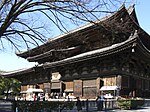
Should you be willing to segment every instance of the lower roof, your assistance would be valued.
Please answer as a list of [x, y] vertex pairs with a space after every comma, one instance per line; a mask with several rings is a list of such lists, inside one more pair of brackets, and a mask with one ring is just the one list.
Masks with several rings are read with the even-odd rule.
[[141, 40], [140, 40], [139, 36], [136, 31], [133, 36], [132, 34], [126, 41], [116, 44], [115, 44], [111, 46], [95, 50], [84, 53], [68, 58], [58, 61], [53, 62], [49, 62], [39, 65], [38, 66], [27, 69], [20, 70], [12, 72], [5, 73], [1, 74], [5, 77], [12, 77], [18, 75], [22, 75], [26, 73], [30, 73], [36, 71], [35, 68], [40, 68], [44, 70], [46, 68], [51, 68], [64, 65], [78, 62], [85, 61], [90, 59], [94, 59], [94, 58], [106, 56], [120, 52], [129, 48], [134, 48], [137, 44], [142, 51], [142, 53], [150, 58], [150, 51], [143, 45]]

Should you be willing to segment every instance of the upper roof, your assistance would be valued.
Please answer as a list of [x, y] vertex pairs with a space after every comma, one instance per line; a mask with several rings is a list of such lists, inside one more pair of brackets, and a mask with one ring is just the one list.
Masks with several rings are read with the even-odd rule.
[[[124, 5], [118, 10], [118, 11], [114, 13], [109, 16], [107, 16], [103, 18], [92, 23], [87, 24], [83, 26], [71, 31], [64, 34], [48, 40], [47, 43], [46, 43], [42, 45], [32, 49], [24, 52], [20, 52], [15, 55], [17, 55], [24, 58], [28, 59], [30, 61], [37, 61], [37, 60], [42, 58], [43, 59], [49, 57], [49, 55], [56, 51], [56, 50], [61, 49], [63, 50], [68, 48], [69, 49], [72, 47], [76, 47], [80, 44], [78, 43], [82, 44], [79, 41], [79, 39], [76, 39], [76, 41], [74, 41], [75, 39], [74, 40], [75, 35], [78, 35], [78, 37], [84, 32], [89, 30], [90, 29], [94, 29], [95, 27], [99, 27], [100, 24], [103, 28], [105, 23], [105, 26], [109, 26], [109, 25], [114, 23], [115, 22], [116, 24], [123, 20], [124, 19], [126, 19], [125, 22], [121, 23], [122, 25], [121, 27], [126, 25], [126, 27], [132, 26], [131, 27], [129, 32], [133, 33], [135, 30], [138, 30], [139, 34], [142, 35], [142, 39], [141, 39], [147, 48], [150, 49], [150, 45], [146, 42], [149, 41], [150, 43], [150, 39], [149, 36], [139, 25], [136, 15], [134, 7], [134, 5], [130, 6], [127, 10]], [[65, 41], [65, 43], [61, 44], [61, 43]], [[71, 38], [73, 40], [68, 40]], [[116, 26], [111, 25], [114, 27]], [[119, 27], [118, 30], [120, 30]], [[131, 31], [132, 30], [134, 31]]]

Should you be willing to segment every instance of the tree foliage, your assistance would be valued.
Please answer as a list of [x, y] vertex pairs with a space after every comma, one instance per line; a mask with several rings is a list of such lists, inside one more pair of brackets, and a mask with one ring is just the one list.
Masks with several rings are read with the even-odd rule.
[[8, 78], [0, 77], [0, 94], [6, 94], [7, 98], [8, 97], [8, 93], [12, 92], [14, 94], [19, 94], [20, 92], [21, 87], [21, 83], [15, 79], [11, 78]]
[[[73, 0], [1, 0], [0, 3], [0, 44], [1, 49], [5, 48], [6, 44], [4, 44], [5, 41], [9, 42], [14, 47], [15, 47], [18, 51], [20, 47], [25, 47], [25, 45], [28, 50], [32, 45], [39, 45], [39, 43], [44, 42], [46, 41], [52, 29], [52, 31], [54, 31], [52, 25], [52, 24], [56, 26], [60, 31], [64, 32], [68, 31], [66, 26], [65, 24], [69, 21], [75, 24], [79, 24], [80, 26], [80, 22], [92, 22], [92, 21], [97, 19], [105, 13], [112, 13], [112, 9], [117, 9], [122, 3], [126, 1], [127, 0]], [[68, 26], [71, 24], [67, 25]]]

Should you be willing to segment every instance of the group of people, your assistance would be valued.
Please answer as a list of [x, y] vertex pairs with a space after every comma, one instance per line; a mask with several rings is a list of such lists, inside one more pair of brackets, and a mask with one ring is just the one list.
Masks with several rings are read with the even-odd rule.
[[50, 94], [50, 98], [55, 99], [59, 99], [61, 95], [59, 92], [55, 93], [57, 92], [53, 92]]

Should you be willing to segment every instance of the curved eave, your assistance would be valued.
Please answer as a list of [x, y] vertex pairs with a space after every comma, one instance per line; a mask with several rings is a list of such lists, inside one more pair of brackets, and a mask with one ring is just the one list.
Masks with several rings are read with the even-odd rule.
[[72, 55], [70, 54], [80, 51], [81, 46], [77, 46], [75, 47], [68, 48], [66, 49], [62, 49], [54, 50], [54, 49], [49, 51], [42, 54], [31, 57], [28, 57], [27, 60], [31, 62], [38, 62], [42, 61], [43, 62], [42, 60], [47, 60], [52, 61], [50, 59], [57, 57], [57, 54], [55, 57], [54, 53], [60, 54], [59, 53], [63, 55], [63, 53], [66, 54], [64, 53]]
[[47, 63], [43, 64], [44, 69], [45, 68], [49, 68], [57, 66], [60, 66], [73, 63], [84, 61], [89, 60], [95, 58], [102, 57], [114, 54], [120, 52], [129, 48], [132, 48], [134, 42], [136, 42], [137, 38], [136, 40], [136, 36], [132, 36], [134, 37], [128, 39], [128, 40], [125, 41], [111, 46], [104, 48], [88, 52], [80, 54], [81, 55], [77, 55], [70, 58], [65, 59], [60, 61], [49, 63]]
[[143, 31], [143, 27], [142, 29], [138, 21], [135, 10], [134, 5], [133, 5], [128, 8], [128, 12], [130, 16], [130, 18], [132, 21], [132, 23], [138, 28], [135, 30], [138, 30], [138, 32], [140, 36], [139, 37], [141, 42], [142, 40], [142, 44], [148, 48], [146, 49], [149, 49], [150, 51], [150, 43], [149, 45], [150, 41], [150, 37], [148, 33], [144, 30]]
[[34, 68], [29, 68], [27, 69], [20, 69], [15, 71], [7, 72], [2, 74], [3, 77], [12, 78], [15, 76], [23, 75], [26, 74], [31, 73], [35, 71]]
[[52, 56], [52, 52], [54, 51], [51, 50], [47, 52], [42, 54], [37, 55], [32, 57], [28, 57], [27, 60], [30, 62], [38, 62], [38, 60], [43, 60], [41, 59], [47, 58]]
[[145, 47], [146, 45], [146, 48], [150, 50], [150, 35], [140, 27], [140, 29], [139, 33], [140, 37], [139, 37], [142, 42]]
[[[17, 57], [18, 56], [26, 59], [28, 57], [34, 52], [39, 52], [39, 49], [42, 50], [39, 48], [43, 47], [43, 49], [45, 45], [46, 47], [47, 43], [45, 43], [41, 45], [32, 49], [30, 49], [26, 51], [24, 51], [16, 52]], [[41, 52], [44, 50], [40, 51]]]
[[21, 57], [26, 58], [30, 56], [31, 53], [33, 56], [33, 53], [38, 52], [40, 53], [36, 54], [37, 55], [43, 53], [43, 50], [41, 50], [42, 48], [43, 46], [43, 48], [48, 46], [50, 44], [59, 40], [59, 39], [63, 39], [68, 37], [74, 34], [74, 33], [81, 32], [87, 29], [88, 28], [93, 27], [95, 25], [97, 26], [98, 23], [99, 25], [102, 21], [102, 23], [106, 21], [107, 24], [109, 20], [110, 21], [115, 18], [119, 15], [123, 14], [121, 13], [123, 12], [127, 12], [127, 11], [124, 5], [118, 10], [118, 11], [112, 14], [101, 19], [94, 22], [92, 22], [83, 26], [80, 27], [74, 30], [68, 31], [70, 32], [65, 33], [62, 35], [61, 35], [49, 40], [48, 42], [42, 45], [32, 49], [24, 52], [20, 52], [16, 53], [16, 55]]
[[[138, 40], [136, 47], [135, 45], [135, 49], [136, 49], [138, 54], [136, 54], [140, 57], [142, 57], [142, 59], [148, 62], [150, 62], [150, 50], [148, 49], [147, 48], [140, 39], [139, 37], [138, 39], [137, 42]], [[135, 50], [135, 52], [136, 52], [136, 51]]]
[[131, 5], [127, 10], [129, 14], [131, 19], [137, 24], [139, 25], [138, 19], [137, 18], [135, 9], [135, 5]]

